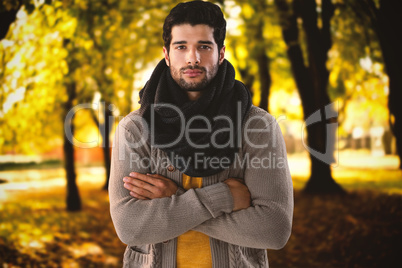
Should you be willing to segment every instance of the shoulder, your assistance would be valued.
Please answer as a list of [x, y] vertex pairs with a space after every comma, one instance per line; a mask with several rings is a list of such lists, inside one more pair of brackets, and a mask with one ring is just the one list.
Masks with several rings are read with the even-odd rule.
[[119, 123], [116, 131], [116, 135], [121, 139], [125, 139], [128, 142], [133, 142], [137, 144], [143, 145], [148, 143], [149, 133], [149, 128], [148, 124], [145, 120], [141, 115], [139, 110], [135, 110], [124, 117]]
[[275, 117], [270, 114], [266, 111], [256, 106], [252, 106], [249, 111], [243, 122], [242, 134], [243, 142], [243, 152], [249, 152], [263, 154], [269, 152], [280, 152], [284, 151], [285, 146], [283, 142], [283, 136], [279, 125]]
[[251, 105], [251, 106], [243, 121], [243, 128], [248, 128], [254, 126], [252, 127], [265, 128], [270, 126], [268, 125], [276, 125], [277, 123], [275, 117], [273, 116], [265, 110], [253, 105]]
[[129, 132], [134, 134], [139, 131], [142, 132], [146, 125], [145, 126], [146, 123], [144, 119], [140, 116], [139, 110], [135, 110], [130, 113], [123, 118], [118, 124], [119, 128], [127, 130]]
[[121, 147], [119, 144], [116, 149], [130, 150], [134, 150], [138, 153], [145, 155], [149, 154], [149, 130], [147, 124], [140, 114], [138, 109], [130, 113], [122, 119], [120, 121], [116, 130], [115, 135], [115, 143], [120, 144], [125, 146]]

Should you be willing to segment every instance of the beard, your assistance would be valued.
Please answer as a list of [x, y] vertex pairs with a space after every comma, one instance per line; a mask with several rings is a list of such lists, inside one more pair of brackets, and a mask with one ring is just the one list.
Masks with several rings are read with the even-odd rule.
[[[170, 69], [171, 75], [172, 77], [179, 86], [183, 89], [187, 91], [202, 91], [213, 79], [216, 75], [218, 71], [219, 65], [219, 63], [215, 63], [210, 70], [208, 70], [204, 67], [198, 66], [190, 66], [178, 69], [173, 68], [170, 63]], [[200, 81], [189, 82], [184, 79], [183, 74], [186, 70], [200, 70], [205, 74], [204, 78]]]

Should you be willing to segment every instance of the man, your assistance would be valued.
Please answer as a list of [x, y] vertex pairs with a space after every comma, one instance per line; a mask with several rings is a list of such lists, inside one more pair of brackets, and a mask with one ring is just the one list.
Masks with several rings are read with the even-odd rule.
[[127, 115], [118, 125], [113, 148], [110, 187], [111, 214], [118, 236], [127, 246], [124, 256], [124, 267], [268, 267], [267, 249], [279, 249], [285, 245], [290, 235], [293, 210], [293, 192], [282, 134], [274, 118], [266, 112], [252, 105], [249, 92], [241, 82], [235, 80], [234, 67], [224, 58], [225, 52], [224, 40], [226, 31], [226, 22], [219, 7], [211, 3], [199, 1], [178, 4], [166, 18], [163, 28], [164, 52], [165, 57], [156, 67], [150, 79], [140, 93], [141, 108]]

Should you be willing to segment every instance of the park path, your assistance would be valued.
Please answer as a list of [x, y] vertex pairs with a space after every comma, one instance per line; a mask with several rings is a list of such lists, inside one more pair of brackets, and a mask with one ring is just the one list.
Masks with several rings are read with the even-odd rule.
[[[388, 183], [390, 186], [383, 187], [386, 192], [390, 190], [402, 193], [402, 173], [397, 170], [399, 163], [397, 156], [391, 156], [375, 157], [368, 153], [346, 152], [341, 152], [337, 157], [337, 162], [332, 165], [333, 174], [336, 180], [342, 184], [358, 184], [371, 183], [369, 188], [374, 187], [377, 181], [383, 185]], [[0, 184], [0, 201], [12, 197], [14, 193], [20, 193], [26, 191], [39, 191], [56, 187], [65, 187], [66, 184], [64, 168], [48, 168], [0, 171], [0, 180], [7, 181]], [[295, 188], [300, 188], [305, 182], [309, 175], [310, 164], [307, 153], [288, 156], [289, 167], [294, 181]], [[81, 167], [77, 168], [77, 183], [79, 187], [88, 187], [101, 188], [105, 181], [105, 169], [101, 166], [93, 167]]]
[[[65, 187], [66, 183], [64, 168], [44, 168], [40, 169], [30, 169], [18, 170], [0, 171], [0, 179], [7, 181], [0, 184], [0, 202], [13, 196], [14, 194], [26, 191], [34, 191], [49, 190], [56, 187]], [[77, 169], [77, 182], [78, 186], [94, 187], [101, 188], [105, 181], [105, 171], [104, 167], [81, 167]]]

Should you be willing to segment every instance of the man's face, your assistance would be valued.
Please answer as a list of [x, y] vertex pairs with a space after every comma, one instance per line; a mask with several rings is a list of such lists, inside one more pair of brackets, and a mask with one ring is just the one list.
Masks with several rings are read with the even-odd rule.
[[218, 68], [224, 59], [225, 47], [222, 47], [218, 52], [218, 47], [213, 36], [213, 28], [207, 25], [201, 24], [193, 26], [189, 24], [183, 24], [174, 26], [171, 33], [172, 37], [169, 54], [165, 47], [163, 48], [165, 56], [166, 64], [170, 67], [171, 75], [178, 85], [182, 88], [189, 91], [198, 91], [205, 87], [217, 74]]

